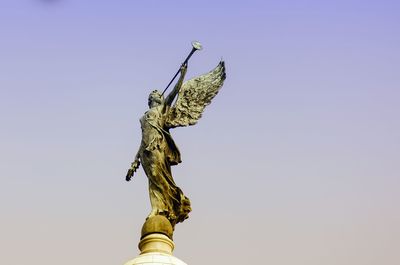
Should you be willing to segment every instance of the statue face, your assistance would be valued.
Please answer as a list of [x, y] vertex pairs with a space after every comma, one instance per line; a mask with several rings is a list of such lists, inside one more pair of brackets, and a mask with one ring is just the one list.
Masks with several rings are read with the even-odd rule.
[[164, 99], [160, 92], [156, 90], [154, 90], [154, 91], [150, 93], [148, 100], [148, 104], [150, 108], [155, 107], [161, 105], [164, 101]]

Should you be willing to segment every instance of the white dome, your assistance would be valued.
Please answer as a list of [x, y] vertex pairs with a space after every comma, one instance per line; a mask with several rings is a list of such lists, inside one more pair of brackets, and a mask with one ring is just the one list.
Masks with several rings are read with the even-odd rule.
[[187, 265], [186, 263], [175, 257], [171, 255], [158, 252], [151, 252], [153, 253], [148, 253], [142, 254], [134, 259], [124, 264], [127, 265], [141, 265], [139, 264], [148, 265]]
[[141, 265], [139, 264], [148, 265], [188, 265], [171, 254], [174, 248], [174, 244], [172, 240], [164, 234], [156, 233], [152, 233], [142, 238], [139, 244], [139, 249], [141, 250], [141, 254], [137, 257], [132, 260], [128, 261], [125, 265]]

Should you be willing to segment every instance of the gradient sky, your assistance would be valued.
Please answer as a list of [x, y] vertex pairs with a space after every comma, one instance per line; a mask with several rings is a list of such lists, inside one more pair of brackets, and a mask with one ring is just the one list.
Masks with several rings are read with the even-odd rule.
[[194, 55], [189, 63], [188, 78], [210, 71], [222, 57], [227, 65], [227, 79], [223, 88], [195, 127], [175, 129], [172, 133], [182, 153], [183, 163], [173, 168], [174, 179], [191, 200], [193, 209], [189, 219], [176, 227], [174, 238], [176, 245], [175, 255], [191, 265], [213, 264], [336, 265], [400, 265], [400, 1], [293, 1], [164, 1], [0, 0], [0, 264], [69, 265], [101, 265], [122, 264], [138, 254], [137, 246], [141, 226], [150, 209], [146, 176], [141, 169], [130, 184], [124, 181], [125, 173], [140, 143], [139, 117], [147, 110], [147, 93], [156, 88], [163, 90], [191, 48], [191, 40], [200, 40], [205, 48]]

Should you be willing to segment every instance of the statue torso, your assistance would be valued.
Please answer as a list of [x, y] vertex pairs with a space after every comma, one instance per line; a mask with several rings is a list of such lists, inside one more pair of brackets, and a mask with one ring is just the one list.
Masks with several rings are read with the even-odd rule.
[[146, 150], [153, 147], [150, 145], [158, 144], [162, 141], [163, 135], [163, 128], [165, 121], [165, 115], [162, 111], [164, 107], [161, 105], [151, 108], [147, 111], [145, 113], [140, 120], [142, 132], [142, 145]]
[[168, 110], [163, 105], [151, 108], [147, 111], [145, 113], [140, 120], [142, 132], [141, 152], [148, 151], [152, 151], [158, 149], [163, 152], [168, 158], [171, 164], [174, 165], [181, 162], [180, 153], [176, 145], [169, 132], [168, 133], [168, 128], [164, 128], [167, 117]]

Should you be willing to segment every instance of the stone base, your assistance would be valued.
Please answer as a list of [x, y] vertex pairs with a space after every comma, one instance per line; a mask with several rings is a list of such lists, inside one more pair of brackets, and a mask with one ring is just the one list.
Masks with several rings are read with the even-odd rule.
[[126, 265], [177, 265], [188, 265], [174, 256], [162, 253], [152, 252], [153, 253], [140, 254], [139, 256], [132, 260], [124, 264]]
[[167, 236], [163, 234], [159, 233], [152, 233], [145, 236], [140, 240], [139, 247], [141, 251], [140, 255], [134, 259], [124, 264], [127, 265], [137, 265], [141, 264], [150, 265], [188, 265], [171, 254], [174, 248], [174, 244], [172, 240]]

